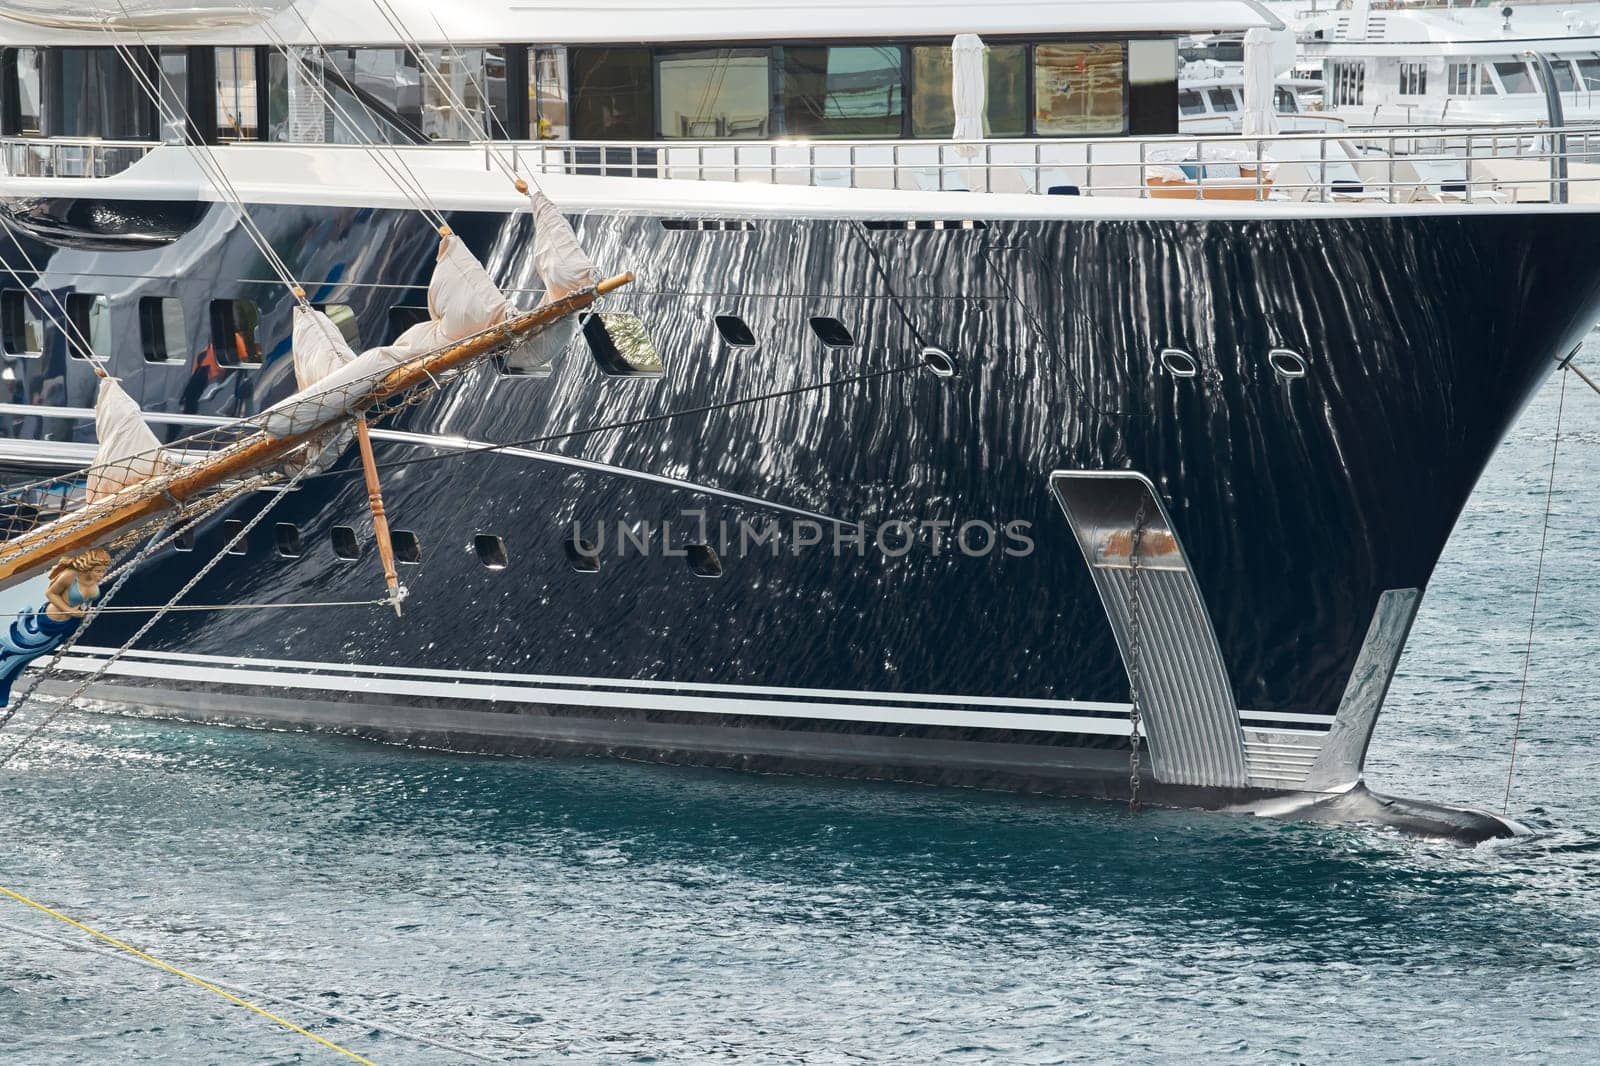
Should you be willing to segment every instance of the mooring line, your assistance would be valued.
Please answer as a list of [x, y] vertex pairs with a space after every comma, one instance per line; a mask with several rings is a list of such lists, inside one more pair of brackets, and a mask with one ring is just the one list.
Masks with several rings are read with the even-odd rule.
[[0, 885], [0, 893], [67, 924], [143, 961], [211, 992], [235, 1004], [243, 1007], [287, 1029], [367, 1066], [377, 1066], [372, 1061], [216, 985], [206, 980], [154, 957], [120, 940], [83, 923], [9, 888]]
[[[1507, 779], [1502, 808], [1503, 815], [1508, 812], [1524, 710], [1546, 550], [1553, 496], [1553, 490], [1558, 458], [1567, 374], [1562, 372], [1553, 445], [1546, 491], [1542, 533], [1540, 542], [1522, 677], [1511, 745]], [[1570, 369], [1570, 358], [1564, 369]]]

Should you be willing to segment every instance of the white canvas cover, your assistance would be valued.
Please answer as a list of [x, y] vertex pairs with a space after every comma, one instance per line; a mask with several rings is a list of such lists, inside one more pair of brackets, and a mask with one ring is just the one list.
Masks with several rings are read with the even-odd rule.
[[[540, 191], [532, 196], [535, 229], [534, 252], [535, 269], [545, 289], [541, 307], [593, 286], [600, 280], [599, 270], [581, 247], [571, 226], [556, 206]], [[505, 357], [507, 368], [519, 372], [541, 372], [574, 340], [578, 326], [575, 318], [568, 317], [528, 338]]]
[[1241, 132], [1246, 136], [1272, 136], [1279, 133], [1280, 126], [1275, 104], [1276, 75], [1274, 57], [1274, 40], [1271, 31], [1264, 28], [1255, 28], [1246, 32], [1244, 44], [1244, 107]]
[[[952, 139], [958, 141], [981, 141], [984, 137], [984, 122], [986, 107], [986, 46], [980, 37], [974, 34], [961, 34], [954, 38], [952, 46], [952, 95], [955, 117]], [[960, 154], [969, 158], [977, 156], [977, 149], [970, 145], [957, 149]]]
[[88, 472], [86, 490], [88, 502], [94, 502], [168, 469], [160, 442], [143, 419], [141, 410], [113, 378], [101, 378], [96, 403], [96, 432], [99, 445], [93, 467]]

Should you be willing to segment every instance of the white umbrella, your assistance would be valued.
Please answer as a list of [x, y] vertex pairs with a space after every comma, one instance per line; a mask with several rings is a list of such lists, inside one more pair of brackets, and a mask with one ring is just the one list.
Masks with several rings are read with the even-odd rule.
[[1280, 129], [1275, 103], [1275, 87], [1276, 77], [1272, 33], [1262, 27], [1247, 31], [1244, 44], [1244, 109], [1242, 117], [1242, 133], [1246, 136], [1268, 136], [1277, 134]]
[[[981, 141], [984, 137], [984, 119], [986, 107], [986, 92], [985, 45], [979, 36], [972, 34], [962, 34], [955, 37], [952, 46], [953, 83], [952, 87], [955, 121], [952, 139], [958, 141]], [[971, 157], [977, 154], [977, 148], [969, 146], [958, 149], [963, 156]]]

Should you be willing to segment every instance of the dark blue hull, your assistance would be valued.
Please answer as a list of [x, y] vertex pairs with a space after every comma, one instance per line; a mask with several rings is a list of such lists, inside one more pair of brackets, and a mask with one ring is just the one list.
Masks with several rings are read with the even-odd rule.
[[[462, 749], [608, 751], [629, 756], [1117, 795], [1126, 791], [1129, 677], [1104, 598], [1049, 483], [1052, 471], [1138, 471], [1154, 484], [1202, 598], [1239, 720], [1265, 745], [1319, 750], [1357, 686], [1385, 592], [1422, 590], [1478, 475], [1526, 400], [1592, 323], [1600, 300], [1600, 215], [1439, 212], [1240, 221], [994, 221], [978, 228], [884, 229], [846, 220], [760, 219], [746, 231], [664, 229], [657, 217], [595, 214], [580, 220], [580, 237], [606, 271], [635, 270], [640, 281], [606, 303], [645, 322], [666, 365], [661, 378], [608, 377], [580, 338], [545, 377], [506, 376], [487, 366], [384, 427], [500, 443], [549, 436], [528, 455], [451, 455], [413, 443], [379, 442], [379, 463], [428, 457], [384, 472], [390, 524], [416, 535], [422, 561], [400, 568], [411, 595], [404, 618], [374, 607], [171, 614], [108, 679], [106, 687], [199, 717], [312, 725]], [[173, 245], [154, 251], [36, 249], [87, 292], [113, 292], [114, 367], [149, 412], [228, 416], [254, 411], [289, 391], [288, 303], [219, 208]], [[226, 558], [189, 598], [203, 604], [373, 599], [382, 588], [354, 454], [277, 505], [242, 556]], [[319, 300], [354, 306], [367, 343], [382, 341], [391, 304], [421, 304], [433, 240], [416, 219], [369, 210], [258, 208], [257, 215]], [[201, 347], [209, 299], [244, 295], [264, 308], [262, 369], [146, 365], [138, 351], [137, 297], [180, 294]], [[201, 526], [194, 553], [164, 550], [124, 590], [121, 603], [164, 603], [223, 542], [223, 520], [249, 518], [261, 495]], [[19, 361], [21, 402], [91, 407], [92, 372], [57, 345], [43, 360]], [[523, 222], [469, 215], [452, 221], [508, 284], [530, 284]], [[1253, 766], [1249, 779], [1146, 781], [1160, 796], [1214, 804], [1291, 785]], [[838, 529], [824, 522], [821, 546], [794, 547], [794, 509], [868, 526], [868, 551], [831, 551]], [[951, 534], [971, 520], [1025, 531], [1032, 551], [961, 552]], [[891, 520], [952, 522], [937, 553], [926, 530], [909, 553], [888, 557], [869, 542]], [[15, 436], [93, 440], [87, 421], [7, 417]], [[575, 522], [588, 540], [605, 530], [598, 573], [575, 570], [568, 543]], [[711, 579], [663, 548], [711, 542], [723, 571]], [[118, 648], [141, 619], [97, 620], [83, 645]], [[759, 346], [732, 349], [712, 323], [719, 314], [742, 318]], [[827, 348], [808, 323], [815, 316], [844, 322], [857, 345]], [[775, 521], [785, 540], [740, 552], [740, 530]], [[653, 537], [649, 552], [616, 550], [619, 519]], [[937, 377], [917, 354], [928, 345], [953, 354], [959, 373]], [[502, 539], [506, 566], [489, 570], [474, 547], [480, 534]], [[1190, 353], [1199, 373], [1178, 378], [1156, 356], [1169, 347]], [[1298, 354], [1306, 376], [1286, 379], [1267, 360], [1274, 348]], [[336, 558], [333, 527], [358, 530], [361, 558]], [[1410, 615], [1377, 661], [1385, 685]], [[278, 554], [277, 524], [294, 527], [302, 554]], [[1342, 758], [1358, 773], [1365, 735]]]

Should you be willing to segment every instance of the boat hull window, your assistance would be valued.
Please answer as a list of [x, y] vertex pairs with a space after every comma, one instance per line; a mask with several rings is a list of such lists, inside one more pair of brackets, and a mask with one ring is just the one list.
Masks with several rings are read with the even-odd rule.
[[843, 349], [855, 347], [856, 342], [854, 336], [846, 325], [835, 317], [818, 316], [810, 318], [810, 328], [826, 347], [834, 349]]
[[353, 561], [360, 558], [360, 547], [356, 531], [352, 526], [337, 525], [332, 527], [330, 535], [331, 543], [336, 558], [347, 561]]
[[905, 134], [905, 50], [899, 46], [850, 46], [784, 47], [783, 54], [784, 135], [815, 138], [899, 138]]
[[242, 520], [228, 519], [223, 522], [221, 532], [222, 543], [229, 546], [226, 551], [227, 554], [241, 556], [248, 554], [249, 546], [249, 537], [245, 530], [245, 524]]
[[210, 309], [212, 332], [213, 352], [219, 365], [227, 367], [259, 366], [262, 360], [260, 346], [260, 314], [254, 303], [247, 300], [213, 300]]
[[1126, 47], [1120, 43], [1062, 44], [1035, 45], [1034, 87], [1036, 132], [1042, 136], [1117, 135], [1127, 129], [1126, 70]]
[[149, 362], [167, 362], [186, 356], [187, 328], [181, 301], [172, 297], [142, 297], [139, 302], [141, 345], [145, 360]]
[[695, 576], [714, 579], [722, 577], [723, 567], [717, 552], [709, 544], [689, 544], [685, 549], [688, 566]]
[[[911, 47], [912, 92], [911, 97], [912, 136], [924, 138], [951, 138], [954, 129], [955, 119], [953, 97], [953, 55], [949, 45]], [[986, 87], [985, 136], [1024, 136], [1027, 132], [1027, 81], [1028, 59], [1026, 45], [990, 45], [986, 48], [985, 67]]]
[[659, 127], [662, 138], [702, 140], [724, 139], [745, 140], [765, 139], [769, 136], [770, 82], [770, 52], [765, 49], [705, 49], [658, 53], [656, 95]]
[[600, 369], [608, 376], [657, 377], [663, 373], [663, 364], [647, 330], [637, 316], [627, 312], [601, 312], [588, 316], [583, 327], [583, 334]]
[[9, 289], [0, 294], [0, 340], [6, 356], [26, 358], [38, 358], [43, 354], [44, 340], [44, 320], [32, 294], [18, 289]]
[[570, 50], [573, 91], [572, 121], [574, 137], [579, 140], [606, 140], [647, 141], [653, 139], [653, 89], [652, 54], [648, 48], [576, 48]]
[[490, 570], [504, 570], [508, 564], [508, 556], [503, 538], [497, 535], [487, 534], [476, 534], [474, 540], [474, 551], [481, 565]]
[[726, 314], [715, 316], [715, 325], [724, 343], [730, 347], [742, 349], [754, 349], [757, 345], [757, 340], [753, 332], [746, 322], [738, 316]]
[[277, 553], [280, 557], [289, 558], [299, 558], [303, 553], [301, 536], [298, 527], [291, 523], [277, 523], [275, 527], [275, 542]]
[[597, 573], [600, 568], [600, 556], [597, 547], [574, 533], [564, 541], [564, 551], [570, 564], [575, 571], [588, 574]]
[[391, 542], [395, 559], [400, 563], [410, 565], [420, 564], [422, 560], [422, 552], [419, 538], [414, 531], [396, 529], [391, 532]]
[[73, 334], [69, 339], [68, 350], [69, 354], [76, 357], [85, 357], [82, 348], [86, 343], [91, 354], [101, 359], [108, 359], [111, 353], [110, 310], [108, 298], [103, 295], [87, 293], [72, 293], [67, 297], [66, 307]]

